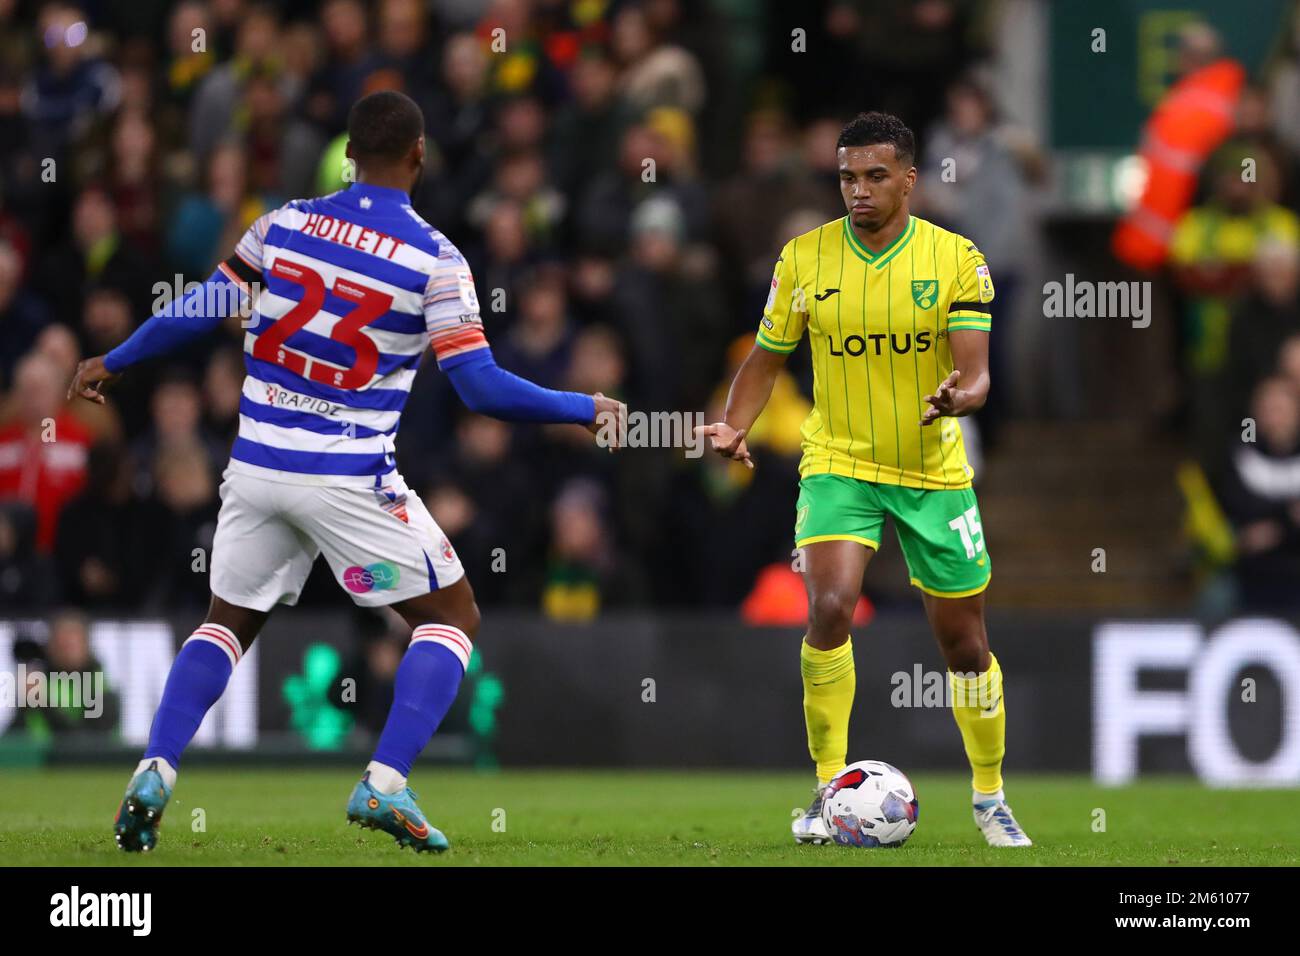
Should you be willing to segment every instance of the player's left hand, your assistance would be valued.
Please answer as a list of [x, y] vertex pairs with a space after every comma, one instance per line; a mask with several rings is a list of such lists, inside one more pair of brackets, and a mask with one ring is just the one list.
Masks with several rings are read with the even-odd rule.
[[105, 397], [101, 391], [103, 384], [115, 382], [120, 376], [109, 371], [104, 364], [104, 356], [97, 356], [80, 362], [77, 367], [67, 394], [69, 400], [76, 396], [101, 405], [105, 404]]
[[931, 407], [925, 409], [920, 424], [925, 427], [941, 417], [964, 415], [967, 407], [968, 393], [956, 387], [956, 383], [960, 380], [961, 374], [960, 370], [954, 370], [939, 386], [934, 394], [927, 395], [923, 398]]

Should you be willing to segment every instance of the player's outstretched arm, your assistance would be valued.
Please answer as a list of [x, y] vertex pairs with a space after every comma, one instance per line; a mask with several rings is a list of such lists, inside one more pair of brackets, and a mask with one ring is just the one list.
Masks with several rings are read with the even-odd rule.
[[220, 267], [204, 283], [179, 299], [174, 299], [158, 310], [125, 341], [109, 352], [80, 362], [68, 391], [68, 399], [77, 396], [102, 405], [105, 400], [101, 387], [117, 379], [125, 369], [140, 362], [168, 353], [185, 344], [208, 333], [229, 315], [237, 313], [246, 292]]
[[988, 332], [965, 329], [950, 331], [949, 340], [955, 369], [938, 387], [934, 394], [926, 395], [924, 400], [929, 405], [923, 412], [921, 423], [924, 427], [942, 417], [969, 415], [982, 408], [987, 398], [991, 382], [988, 367]]
[[776, 379], [786, 362], [787, 354], [772, 351], [755, 344], [734, 378], [728, 397], [723, 421], [697, 427], [696, 433], [710, 437], [712, 449], [724, 457], [743, 462], [752, 470], [754, 463], [745, 441], [745, 436], [769, 400]]
[[483, 347], [442, 365], [458, 395], [471, 411], [506, 421], [518, 422], [583, 424], [612, 449], [620, 446], [621, 437], [625, 432], [627, 411], [625, 404], [599, 394], [593, 395], [544, 388], [498, 367], [489, 347]]

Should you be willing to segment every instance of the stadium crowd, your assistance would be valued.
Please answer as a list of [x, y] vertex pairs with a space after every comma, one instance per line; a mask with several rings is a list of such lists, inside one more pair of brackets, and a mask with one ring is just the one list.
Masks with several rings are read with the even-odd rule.
[[[1293, 12], [1293, 29], [1265, 77], [1249, 77], [1236, 96], [1231, 130], [1200, 168], [1195, 202], [1176, 223], [1170, 241], [1167, 273], [1177, 302], [1183, 380], [1182, 429], [1205, 482], [1184, 483], [1188, 504], [1188, 526], [1202, 558], [1201, 606], [1218, 613], [1234, 609], [1284, 611], [1298, 607], [1296, 584], [1300, 577], [1300, 118], [1292, 107], [1300, 100], [1300, 17]], [[1196, 22], [1182, 32], [1182, 51], [1186, 72], [1229, 61], [1215, 32]]]
[[[502, 366], [547, 386], [618, 395], [634, 410], [719, 415], [727, 381], [748, 348], [782, 241], [840, 214], [833, 143], [844, 120], [866, 105], [902, 114], [918, 133], [920, 179], [913, 210], [976, 240], [998, 278], [998, 321], [990, 347], [995, 390], [979, 421], [981, 445], [994, 449], [1008, 399], [1017, 306], [1032, 279], [1022, 253], [1045, 178], [1041, 154], [1001, 114], [978, 67], [989, 51], [993, 3], [982, 0], [822, 0], [809, 6], [805, 58], [776, 4], [666, 0], [204, 0], [70, 3], [0, 0], [0, 601], [13, 608], [145, 612], [204, 604], [221, 472], [237, 428], [243, 369], [238, 321], [186, 353], [132, 371], [113, 387], [107, 408], [64, 399], [77, 360], [108, 351], [186, 283], [204, 279], [257, 216], [289, 200], [345, 187], [344, 128], [348, 106], [365, 92], [394, 87], [412, 95], [426, 114], [429, 166], [412, 204], [461, 248], [473, 267], [488, 337]], [[511, 426], [467, 413], [435, 368], [418, 376], [397, 439], [399, 468], [456, 544], [482, 604], [532, 607], [571, 620], [621, 605], [741, 607], [751, 620], [798, 623], [802, 590], [789, 571], [792, 490], [812, 374], [800, 349], [750, 439], [765, 466], [755, 471], [661, 447], [608, 456], [578, 427]], [[1300, 216], [1300, 26], [1264, 76], [1251, 78], [1235, 100], [1233, 131], [1200, 168], [1196, 199], [1171, 232], [1166, 263], [1154, 277], [1175, 301], [1182, 380], [1177, 435], [1193, 451], [1200, 478], [1183, 486], [1207, 592], [1224, 607], [1293, 608], [1300, 565]], [[1193, 27], [1182, 34], [1188, 70], [1223, 56], [1212, 31]], [[318, 566], [303, 601], [342, 605], [348, 600]], [[942, 162], [954, 156], [967, 174], [945, 183]]]
[[[874, 107], [897, 110], [922, 130], [952, 114], [947, 134], [1000, 162], [977, 89], [944, 93], [981, 51], [986, 2], [819, 3], [806, 26], [819, 55], [793, 58], [791, 33], [769, 5], [671, 0], [383, 0], [28, 3], [0, 0], [0, 512], [0, 599], [11, 607], [143, 612], [202, 605], [222, 468], [238, 425], [242, 333], [237, 323], [184, 354], [129, 372], [104, 407], [64, 399], [76, 361], [114, 347], [183, 283], [202, 280], [258, 215], [290, 199], [345, 187], [344, 128], [349, 104], [374, 89], [401, 88], [424, 109], [430, 160], [413, 206], [461, 247], [474, 269], [488, 337], [502, 366], [547, 386], [618, 395], [634, 409], [717, 413], [727, 372], [747, 350], [783, 239], [841, 214], [833, 144], [843, 120], [864, 106], [846, 74], [871, 80]], [[539, 607], [556, 617], [581, 618], [618, 604], [739, 605], [765, 565], [787, 565], [799, 426], [811, 373], [796, 362], [752, 440], [767, 466], [753, 473], [710, 456], [690, 462], [679, 447], [608, 456], [579, 427], [514, 427], [466, 413], [435, 369], [418, 376], [398, 437], [398, 465], [458, 547], [482, 603]], [[347, 602], [324, 568], [317, 566], [303, 601]]]

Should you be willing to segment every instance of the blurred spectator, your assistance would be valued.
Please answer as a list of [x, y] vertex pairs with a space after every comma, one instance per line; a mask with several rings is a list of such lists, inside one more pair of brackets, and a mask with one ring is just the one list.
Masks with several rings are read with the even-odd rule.
[[154, 557], [144, 603], [151, 608], [174, 607], [198, 608], [207, 606], [210, 594], [207, 574], [219, 505], [208, 452], [199, 443], [176, 443], [160, 447], [153, 462], [153, 475], [156, 490], [154, 500], [159, 510], [150, 540]]
[[48, 570], [50, 559], [37, 553], [35, 544], [36, 528], [36, 512], [28, 505], [19, 500], [0, 501], [0, 605], [9, 608], [40, 608], [51, 602], [57, 595], [54, 577]]
[[124, 447], [115, 443], [101, 443], [90, 448], [85, 489], [66, 505], [58, 529], [55, 551], [63, 600], [86, 609], [108, 608], [126, 611], [138, 608], [147, 590], [158, 542], [153, 539], [149, 509], [133, 495], [133, 465]]
[[495, 350], [502, 367], [545, 387], [558, 388], [568, 365], [572, 338], [567, 311], [567, 295], [563, 272], [556, 268], [541, 268], [527, 278], [518, 293], [519, 316], [507, 336], [497, 339]]
[[574, 340], [569, 366], [563, 388], [588, 394], [600, 393], [615, 397], [624, 394], [626, 361], [621, 343], [617, 335], [608, 327], [596, 325], [583, 330]]
[[1262, 370], [1270, 369], [1280, 358], [1284, 342], [1300, 334], [1300, 245], [1273, 240], [1259, 244], [1252, 266], [1253, 287], [1233, 310], [1229, 332], [1227, 394], [1228, 413], [1235, 417], [1244, 412], [1250, 394]]
[[1202, 459], [1213, 461], [1226, 427], [1224, 403], [1216, 396], [1225, 368], [1232, 310], [1250, 291], [1253, 262], [1261, 245], [1268, 242], [1294, 246], [1300, 243], [1300, 217], [1276, 202], [1278, 178], [1266, 153], [1257, 157], [1257, 179], [1250, 182], [1243, 174], [1243, 146], [1231, 145], [1222, 149], [1211, 164], [1212, 192], [1207, 202], [1192, 209], [1180, 220], [1172, 239], [1170, 259], [1176, 284], [1186, 299], [1184, 314], [1185, 361], [1191, 376], [1189, 388], [1194, 442]]
[[15, 372], [12, 399], [12, 418], [0, 426], [0, 501], [15, 500], [33, 507], [37, 519], [35, 540], [38, 552], [49, 554], [53, 549], [60, 513], [65, 505], [80, 489], [84, 481], [91, 434], [64, 407], [66, 384], [54, 362], [39, 352], [21, 360]]
[[206, 175], [207, 191], [194, 191], [182, 197], [168, 227], [167, 246], [169, 259], [184, 276], [200, 282], [209, 275], [217, 263], [226, 257], [248, 227], [258, 216], [272, 208], [276, 202], [273, 198], [258, 196], [251, 188], [247, 178], [247, 153], [237, 141], [229, 141], [215, 148], [209, 158]]
[[720, 352], [726, 340], [727, 316], [714, 278], [693, 268], [684, 248], [686, 235], [685, 218], [678, 204], [669, 198], [653, 197], [636, 208], [630, 224], [632, 243], [629, 257], [620, 268], [615, 282], [614, 300], [622, 334], [628, 342], [632, 366], [631, 384], [642, 402], [651, 408], [698, 407], [715, 385]]
[[1300, 6], [1292, 9], [1289, 33], [1282, 38], [1279, 60], [1272, 73], [1269, 91], [1279, 137], [1293, 154], [1300, 153]]
[[92, 185], [81, 191], [74, 204], [70, 240], [43, 256], [38, 266], [38, 286], [58, 317], [74, 317], [83, 314], [86, 293], [93, 287], [110, 285], [122, 291], [137, 312], [143, 313], [148, 303], [149, 275], [145, 260], [125, 242], [118, 225], [116, 210], [108, 193], [100, 186]]
[[[70, 383], [81, 354], [75, 337], [68, 327], [59, 322], [46, 327], [39, 335], [30, 354], [40, 356], [49, 360], [57, 370], [57, 383]], [[85, 428], [93, 440], [121, 438], [122, 429], [115, 408], [107, 404], [101, 405], [69, 398], [64, 405], [65, 411]]]
[[1165, 264], [1171, 254], [1170, 235], [1196, 194], [1197, 178], [1211, 155], [1232, 132], [1237, 102], [1247, 75], [1242, 64], [1223, 53], [1219, 34], [1203, 20], [1191, 18], [1179, 28], [1176, 61], [1177, 78], [1164, 92], [1143, 128], [1139, 154], [1147, 171], [1141, 194], [1119, 223], [1112, 236], [1111, 247], [1119, 261], [1138, 270], [1152, 270]]
[[153, 393], [151, 404], [152, 422], [147, 432], [136, 439], [130, 448], [140, 470], [137, 488], [150, 488], [149, 476], [155, 469], [155, 461], [163, 454], [176, 449], [181, 449], [201, 457], [207, 469], [213, 474], [225, 464], [228, 450], [203, 427], [202, 393], [191, 377], [181, 370], [172, 370], [165, 375]]
[[488, 52], [476, 37], [469, 33], [457, 33], [449, 37], [443, 49], [441, 81], [434, 90], [426, 114], [426, 162], [437, 175], [435, 183], [425, 185], [437, 194], [434, 209], [434, 221], [447, 224], [442, 229], [455, 231], [461, 220], [465, 197], [477, 194], [491, 178], [491, 162], [484, 136], [491, 118], [488, 95]]
[[400, 88], [427, 110], [437, 84], [438, 51], [429, 44], [429, 33], [427, 26], [426, 5], [419, 0], [383, 0], [379, 5], [377, 39], [379, 56], [384, 68], [395, 72], [400, 79]]
[[[204, 374], [202, 390], [203, 398], [203, 426], [205, 431], [228, 450], [237, 435], [239, 423], [240, 405], [243, 392], [244, 368], [243, 353], [230, 348], [223, 348], [214, 352]], [[224, 455], [217, 458], [217, 465], [224, 464]]]
[[[942, 93], [974, 54], [987, 46], [988, 40], [980, 33], [979, 4], [970, 0], [834, 0], [826, 6], [825, 31], [851, 51], [849, 62], [833, 64], [845, 75], [859, 77], [878, 94], [871, 107], [909, 117], [916, 129], [926, 129], [942, 104]], [[847, 96], [841, 93], [841, 104], [850, 111], [856, 108], [856, 92]]]
[[566, 198], [546, 181], [546, 171], [540, 150], [526, 149], [502, 157], [497, 166], [492, 185], [471, 203], [468, 210], [469, 223], [480, 228], [494, 207], [504, 199], [516, 203], [523, 217], [523, 224], [533, 247], [542, 250], [552, 247], [558, 239], [557, 233], [566, 209]]
[[39, 673], [45, 682], [45, 707], [23, 709], [27, 730], [39, 737], [77, 733], [112, 734], [117, 732], [121, 709], [118, 695], [109, 686], [101, 664], [90, 650], [89, 623], [81, 613], [66, 611], [55, 615], [50, 624], [48, 637], [39, 659], [26, 661], [29, 681]]
[[621, 141], [616, 165], [607, 165], [599, 176], [585, 190], [575, 213], [578, 239], [586, 248], [601, 248], [609, 252], [622, 252], [626, 247], [633, 211], [644, 200], [652, 197], [676, 202], [683, 215], [691, 240], [703, 238], [707, 225], [707, 194], [690, 178], [678, 176], [673, 164], [676, 153], [661, 131], [644, 122], [627, 128]]
[[17, 252], [8, 244], [0, 242], [0, 327], [4, 333], [0, 338], [0, 387], [8, 388], [16, 361], [31, 347], [39, 333], [50, 320], [49, 312], [43, 300], [32, 291], [22, 285], [22, 262]]
[[92, 122], [113, 112], [120, 101], [119, 75], [114, 67], [90, 54], [88, 48], [89, 29], [84, 14], [76, 5], [55, 2], [41, 10], [37, 28], [45, 58], [36, 68], [23, 92], [22, 108], [31, 125], [34, 153], [42, 156], [62, 158], [66, 147], [86, 132]]
[[228, 134], [239, 112], [247, 78], [264, 70], [274, 70], [277, 64], [277, 45], [279, 41], [279, 28], [276, 16], [271, 8], [259, 5], [250, 5], [239, 12], [235, 56], [213, 70], [201, 81], [190, 108], [189, 117], [189, 145], [200, 168], [206, 165], [210, 154]]
[[[1010, 383], [1010, 348], [1016, 339], [1015, 308], [1020, 285], [1024, 243], [1034, 234], [1029, 212], [1029, 195], [1020, 164], [999, 134], [995, 103], [986, 88], [974, 78], [966, 78], [947, 89], [947, 112], [925, 138], [922, 187], [925, 205], [917, 211], [970, 239], [982, 251], [996, 279], [996, 328], [990, 337], [990, 374], [993, 381]], [[1001, 387], [991, 390], [988, 400], [978, 416], [987, 442], [995, 442], [997, 427], [1005, 412], [1011, 388]]]
[[573, 100], [558, 107], [552, 126], [550, 156], [550, 166], [555, 180], [572, 202], [576, 200], [583, 186], [602, 171], [602, 162], [616, 154], [622, 129], [628, 120], [626, 105], [617, 97], [616, 87], [618, 72], [613, 62], [595, 50], [584, 54], [577, 60], [571, 75]]
[[1241, 144], [1251, 156], [1267, 155], [1271, 168], [1277, 172], [1277, 195], [1280, 202], [1292, 208], [1300, 201], [1300, 156], [1287, 145], [1279, 134], [1272, 104], [1267, 91], [1259, 85], [1248, 84], [1242, 90], [1237, 103], [1236, 126], [1233, 139]]
[[[836, 177], [826, 181], [807, 176], [801, 165], [797, 132], [783, 113], [773, 110], [759, 110], [748, 116], [741, 158], [741, 169], [719, 188], [713, 202], [715, 228], [722, 258], [739, 266], [722, 277], [733, 284], [733, 291], [747, 297], [766, 296], [776, 256], [772, 244], [783, 220], [794, 210], [809, 206], [828, 208], [825, 222], [842, 214]], [[835, 141], [840, 129], [837, 124], [829, 141], [819, 143], [828, 150], [821, 163], [837, 164]], [[761, 307], [762, 297], [756, 303], [754, 315]]]
[[[456, 548], [463, 551], [463, 561], [474, 561], [480, 576], [492, 578], [480, 583], [493, 600], [508, 595], [520, 599], [520, 582], [542, 548], [543, 518], [535, 504], [547, 495], [546, 474], [533, 474], [518, 467], [518, 451], [509, 425], [478, 415], [464, 414], [455, 429], [455, 449], [447, 464], [447, 477], [433, 483], [425, 502], [441, 525], [441, 515], [471, 532], [463, 543], [448, 530]], [[503, 549], [508, 573], [492, 570], [488, 556], [497, 547]]]
[[541, 593], [541, 609], [549, 618], [562, 621], [584, 621], [596, 616], [602, 608], [623, 603], [635, 603], [642, 598], [642, 586], [634, 564], [625, 560], [616, 548], [604, 514], [605, 496], [598, 485], [580, 479], [563, 488], [551, 508], [551, 549]]
[[1236, 529], [1238, 560], [1235, 570], [1242, 604], [1250, 610], [1275, 610], [1294, 603], [1296, 581], [1300, 579], [1300, 398], [1291, 382], [1274, 376], [1263, 381], [1256, 388], [1249, 408], [1257, 430], [1255, 443], [1234, 442], [1230, 457], [1231, 465], [1222, 495], [1223, 506]]
[[364, 89], [367, 77], [381, 65], [378, 57], [369, 49], [366, 9], [358, 0], [327, 0], [321, 6], [319, 19], [324, 32], [326, 58], [311, 81], [306, 104], [307, 115], [324, 131], [335, 132], [345, 128], [347, 113], [354, 101], [371, 90]]
[[260, 198], [265, 204], [263, 212], [279, 205], [288, 198], [309, 194], [314, 180], [316, 163], [324, 143], [324, 137], [309, 124], [289, 112], [290, 95], [280, 71], [261, 70], [248, 78], [244, 94], [244, 107], [238, 123], [247, 156], [248, 192]]
[[169, 60], [166, 70], [166, 85], [169, 98], [182, 107], [188, 105], [202, 81], [216, 65], [216, 51], [210, 44], [217, 39], [209, 35], [213, 32], [207, 5], [196, 0], [184, 0], [172, 9], [167, 32], [167, 40]]
[[652, 21], [644, 5], [630, 2], [614, 16], [611, 26], [611, 46], [614, 56], [623, 69], [620, 85], [621, 95], [634, 110], [646, 110], [660, 106], [678, 107], [694, 115], [704, 107], [706, 92], [704, 76], [699, 64], [690, 52], [665, 40], [659, 33], [659, 26]]
[[92, 289], [87, 296], [82, 322], [82, 330], [86, 353], [90, 355], [104, 354], [127, 339], [133, 330], [134, 325], [131, 304], [121, 291], [110, 286]]
[[162, 173], [160, 151], [154, 127], [149, 118], [139, 106], [125, 108], [119, 112], [112, 128], [106, 183], [114, 204], [116, 217], [123, 239], [141, 254], [152, 255], [158, 251], [161, 214], [159, 189]]

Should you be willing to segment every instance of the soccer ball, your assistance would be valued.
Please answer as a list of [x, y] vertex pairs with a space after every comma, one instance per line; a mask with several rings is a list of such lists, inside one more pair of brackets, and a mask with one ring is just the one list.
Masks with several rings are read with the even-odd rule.
[[915, 789], [907, 776], [893, 766], [880, 761], [869, 760], [852, 763], [832, 779], [823, 798], [822, 817], [833, 841], [843, 845], [865, 847], [898, 847], [903, 845], [915, 830], [919, 814], [919, 803]]

